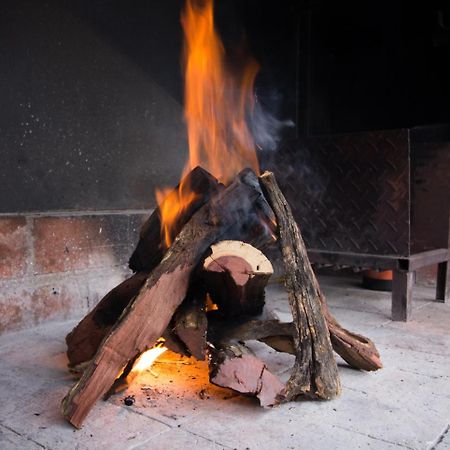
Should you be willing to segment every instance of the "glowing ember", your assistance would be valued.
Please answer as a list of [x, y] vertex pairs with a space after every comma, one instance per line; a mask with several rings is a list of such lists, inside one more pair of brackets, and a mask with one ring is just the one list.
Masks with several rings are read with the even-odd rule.
[[[188, 129], [189, 159], [184, 171], [184, 175], [196, 167], [201, 166], [225, 184], [229, 182], [243, 169], [248, 167], [259, 173], [258, 163], [253, 138], [247, 124], [246, 118], [252, 111], [254, 103], [253, 84], [259, 67], [255, 60], [251, 59], [241, 67], [240, 73], [232, 73], [226, 63], [225, 51], [219, 36], [214, 26], [213, 0], [186, 0], [186, 6], [181, 19], [185, 37], [185, 117]], [[171, 245], [173, 238], [171, 231], [178, 218], [195, 197], [188, 187], [180, 185], [178, 192], [173, 192], [167, 197], [167, 190], [158, 190], [156, 194], [161, 216], [162, 233], [166, 247]]]
[[141, 373], [145, 371], [150, 369], [158, 357], [162, 355], [168, 348], [162, 346], [158, 346], [148, 350], [141, 354], [141, 355], [136, 362], [133, 367], [132, 372], [137, 373]]

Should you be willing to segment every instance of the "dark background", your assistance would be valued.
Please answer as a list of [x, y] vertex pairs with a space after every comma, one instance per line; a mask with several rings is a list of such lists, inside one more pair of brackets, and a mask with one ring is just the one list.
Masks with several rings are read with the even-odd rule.
[[[3, 103], [0, 112], [0, 212], [139, 209], [152, 207], [154, 187], [176, 184], [187, 154], [182, 108], [183, 91], [180, 58], [182, 46], [182, 33], [179, 21], [182, 0], [137, 0], [130, 2], [114, 0], [43, 1], [39, 0], [5, 0], [0, 4], [0, 95]], [[444, 2], [370, 1], [358, 2], [222, 0], [216, 2], [217, 23], [232, 58], [244, 44], [262, 66], [256, 85], [258, 101], [279, 118], [294, 120], [295, 128], [286, 129], [286, 138], [364, 130], [396, 128], [450, 122], [450, 12]]]

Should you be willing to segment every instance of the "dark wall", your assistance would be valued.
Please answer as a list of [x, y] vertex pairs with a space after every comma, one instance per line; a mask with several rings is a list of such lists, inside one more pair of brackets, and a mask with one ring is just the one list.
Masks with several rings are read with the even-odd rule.
[[302, 56], [299, 67], [300, 85], [299, 107], [302, 111], [302, 119], [299, 124], [305, 134], [326, 134], [352, 131], [407, 127], [450, 122], [450, 6], [447, 1], [425, 0], [414, 2], [403, 0], [358, 1], [346, 0], [336, 2], [319, 0], [302, 2], [300, 52]]
[[[0, 112], [0, 212], [142, 208], [153, 207], [154, 186], [175, 185], [187, 157], [186, 133], [182, 116], [183, 86], [181, 71], [182, 32], [179, 19], [184, 0], [135, 0], [131, 2], [120, 0], [4, 0], [0, 6], [0, 93], [2, 104]], [[293, 12], [293, 1], [285, 0], [276, 8], [268, 0], [217, 0], [215, 4], [217, 23], [227, 48], [237, 64], [246, 52], [254, 54], [262, 66], [256, 85], [258, 102], [282, 119], [296, 119], [296, 16]]]
[[182, 118], [182, 87], [180, 61], [181, 35], [179, 20], [181, 1], [174, 0], [125, 2], [121, 1], [67, 1], [12, 0], [0, 2], [0, 97], [2, 101], [0, 112], [0, 212], [33, 211], [63, 209], [75, 210], [98, 209], [146, 208], [152, 206], [154, 187], [176, 183], [187, 154], [184, 125]]

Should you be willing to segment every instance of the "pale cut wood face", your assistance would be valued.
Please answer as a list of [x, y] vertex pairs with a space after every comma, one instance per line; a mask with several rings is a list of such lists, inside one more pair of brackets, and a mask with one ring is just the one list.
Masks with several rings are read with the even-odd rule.
[[[219, 258], [223, 262], [229, 261], [232, 257], [241, 259], [247, 262], [247, 270], [249, 269], [252, 273], [265, 274], [273, 274], [273, 266], [266, 256], [260, 251], [251, 245], [242, 241], [230, 240], [225, 240], [211, 246], [212, 254], [206, 258], [203, 267], [210, 270], [214, 267], [213, 263], [218, 263]], [[227, 260], [223, 258], [229, 258]]]

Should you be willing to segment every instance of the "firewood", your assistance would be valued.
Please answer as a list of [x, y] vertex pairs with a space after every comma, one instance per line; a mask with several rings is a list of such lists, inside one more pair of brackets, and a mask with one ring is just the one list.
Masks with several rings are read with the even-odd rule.
[[[369, 371], [374, 371], [383, 367], [381, 362], [379, 353], [376, 347], [372, 341], [366, 337], [349, 331], [343, 328], [332, 315], [329, 310], [327, 304], [326, 299], [321, 290], [313, 271], [308, 269], [310, 281], [312, 280], [312, 288], [317, 294], [321, 303], [323, 313], [325, 317], [330, 334], [331, 341], [334, 351], [340, 355], [350, 366], [357, 369]], [[272, 175], [266, 175], [260, 178], [263, 185], [266, 184], [271, 185], [276, 183]]]
[[276, 216], [279, 234], [279, 243], [282, 252], [285, 271], [285, 284], [292, 313], [295, 328], [294, 339], [296, 360], [289, 380], [286, 386], [285, 400], [289, 401], [299, 396], [307, 396], [328, 399], [335, 397], [340, 393], [340, 381], [336, 362], [333, 354], [327, 325], [323, 313], [317, 282], [307, 255], [306, 249], [298, 227], [293, 217], [290, 207], [280, 190], [272, 173], [266, 172], [259, 178], [266, 197]]
[[80, 322], [66, 337], [67, 349], [67, 356], [69, 360], [69, 367], [75, 369], [93, 358], [100, 344], [116, 322], [126, 307], [139, 292], [149, 274], [141, 272], [133, 275], [110, 291], [95, 307], [90, 313], [83, 318]]
[[330, 333], [331, 341], [334, 349], [352, 368], [368, 371], [376, 371], [383, 367], [378, 350], [373, 342], [367, 337], [349, 331], [342, 327], [332, 315], [329, 310], [324, 296], [320, 292], [320, 297], [324, 313]]
[[[275, 320], [256, 320], [243, 317], [238, 321], [231, 321], [220, 318], [209, 317], [208, 339], [214, 343], [227, 342], [238, 339], [243, 341], [256, 340], [263, 342], [277, 351], [295, 354], [295, 350], [293, 338], [294, 332], [294, 326], [293, 322], [285, 323]], [[368, 371], [373, 371], [382, 368], [378, 353], [373, 343], [367, 338], [344, 329], [339, 325], [329, 311], [325, 299], [321, 296], [322, 305], [329, 330], [333, 348], [352, 368]]]
[[184, 344], [189, 354], [200, 360], [205, 360], [207, 342], [206, 338], [208, 323], [205, 310], [206, 300], [206, 294], [200, 288], [194, 288], [187, 296], [176, 312], [174, 318], [174, 322], [173, 331]]
[[[135, 272], [149, 272], [158, 265], [167, 249], [163, 242], [161, 232], [160, 210], [158, 206], [154, 211], [142, 227], [140, 233], [140, 237], [136, 248], [132, 254], [129, 261], [129, 267]], [[195, 194], [195, 198], [189, 205], [177, 218], [172, 229], [172, 239], [174, 239], [193, 214], [213, 196], [224, 187], [208, 172], [200, 167], [196, 167], [182, 179], [178, 185], [172, 191], [178, 191], [181, 185]]]
[[220, 345], [235, 340], [240, 340], [244, 341], [251, 340], [259, 340], [266, 337], [279, 335], [288, 336], [292, 336], [294, 332], [294, 326], [292, 322], [283, 322], [273, 319], [262, 320], [260, 319], [254, 319], [249, 316], [243, 316], [231, 319], [225, 318], [218, 314], [208, 313], [208, 340], [214, 344]]
[[210, 381], [214, 384], [232, 389], [238, 392], [250, 395], [255, 396], [259, 399], [261, 406], [267, 407], [276, 405], [283, 399], [284, 393], [284, 385], [279, 378], [270, 372], [265, 363], [249, 352], [245, 346], [237, 343], [230, 343], [218, 349], [212, 348], [210, 351]]
[[238, 316], [244, 314], [256, 315], [261, 313], [264, 306], [265, 288], [270, 277], [273, 273], [273, 266], [263, 253], [249, 244], [239, 241], [223, 241], [211, 246], [211, 253], [205, 260], [203, 267], [204, 271], [203, 276], [206, 287], [214, 303], [218, 305], [220, 312], [227, 316]]
[[277, 320], [257, 320], [246, 317], [242, 317], [234, 320], [226, 319], [220, 316], [216, 317], [210, 314], [208, 322], [208, 340], [216, 346], [220, 346], [234, 340], [244, 341], [253, 340], [257, 340], [266, 344], [277, 351], [295, 354], [293, 338], [294, 332], [294, 325], [292, 322], [284, 323]]
[[[70, 368], [75, 369], [83, 367], [87, 361], [93, 358], [100, 344], [125, 309], [138, 293], [152, 269], [159, 263], [167, 250], [161, 239], [161, 225], [159, 208], [156, 208], [141, 229], [139, 242], [130, 259], [130, 268], [139, 272], [126, 280], [107, 294], [99, 303], [66, 337], [68, 359]], [[223, 188], [215, 178], [202, 168], [196, 167], [187, 175], [173, 191], [178, 191], [180, 184], [187, 188], [192, 189], [196, 196], [194, 200], [177, 219], [173, 227], [173, 238], [177, 234], [194, 213], [213, 196]], [[181, 351], [180, 347], [171, 339], [168, 345]]]
[[152, 271], [135, 300], [128, 305], [117, 322], [103, 341], [79, 382], [71, 389], [63, 401], [63, 415], [74, 427], [79, 427], [97, 400], [107, 392], [120, 372], [131, 359], [153, 345], [167, 327], [175, 311], [186, 296], [192, 272], [204, 257], [205, 251], [217, 240], [242, 238], [251, 243], [253, 237], [260, 242], [269, 240], [270, 235], [264, 236], [264, 232], [274, 220], [273, 212], [267, 203], [259, 187], [257, 178], [251, 170], [244, 170], [231, 185], [197, 211], [183, 228], [167, 252], [160, 264]]

